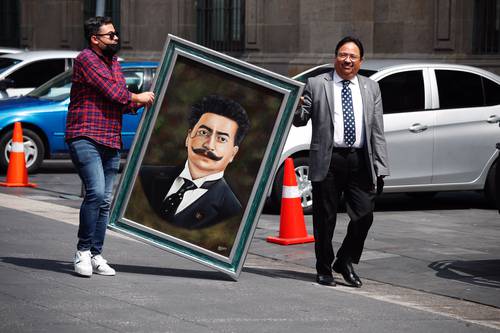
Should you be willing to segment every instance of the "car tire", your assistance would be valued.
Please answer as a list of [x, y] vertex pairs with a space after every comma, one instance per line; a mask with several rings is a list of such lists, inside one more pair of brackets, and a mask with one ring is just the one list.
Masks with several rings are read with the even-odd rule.
[[497, 181], [496, 177], [497, 171], [497, 166], [498, 160], [492, 164], [486, 180], [484, 192], [487, 200], [489, 204], [493, 206], [493, 205], [497, 206], [498, 205], [497, 200], [499, 200], [497, 192]]
[[[23, 140], [26, 162], [26, 167], [29, 173], [35, 172], [40, 166], [44, 159], [45, 149], [43, 142], [38, 134], [29, 129], [23, 129]], [[9, 157], [13, 133], [13, 128], [3, 134], [0, 139], [0, 168], [3, 170], [7, 170], [9, 162]]]
[[[301, 194], [302, 205], [304, 214], [312, 214], [312, 184], [308, 178], [309, 166], [309, 159], [306, 157], [297, 157], [293, 158], [299, 191]], [[271, 198], [271, 204], [274, 209], [279, 211], [281, 204], [284, 169], [284, 164], [280, 166], [273, 183]]]

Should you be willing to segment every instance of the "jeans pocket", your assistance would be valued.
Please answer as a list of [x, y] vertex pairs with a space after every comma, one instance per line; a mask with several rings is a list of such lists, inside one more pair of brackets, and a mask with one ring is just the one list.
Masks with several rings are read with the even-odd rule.
[[80, 139], [69, 142], [70, 156], [72, 160], [75, 167], [80, 167], [94, 163], [100, 160], [98, 148], [94, 143], [88, 140], [84, 139]]

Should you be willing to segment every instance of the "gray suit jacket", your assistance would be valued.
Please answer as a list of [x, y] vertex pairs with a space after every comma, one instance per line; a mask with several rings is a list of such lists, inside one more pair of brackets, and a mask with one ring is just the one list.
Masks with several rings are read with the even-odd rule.
[[[310, 152], [309, 177], [311, 181], [321, 181], [326, 177], [330, 163], [334, 141], [334, 116], [333, 71], [308, 79], [304, 92], [304, 100], [301, 107], [296, 110], [293, 124], [297, 126], [305, 126], [310, 118], [312, 122], [312, 134]], [[372, 181], [375, 189], [377, 176], [385, 176], [389, 175], [387, 151], [384, 133], [382, 100], [378, 83], [366, 77], [358, 75], [363, 106], [364, 126], [367, 152], [370, 163]]]

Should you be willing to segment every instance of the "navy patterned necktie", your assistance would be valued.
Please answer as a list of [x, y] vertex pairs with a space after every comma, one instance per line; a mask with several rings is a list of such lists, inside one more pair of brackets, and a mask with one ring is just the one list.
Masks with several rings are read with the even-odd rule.
[[342, 80], [343, 87], [341, 91], [342, 105], [343, 116], [344, 128], [344, 141], [347, 146], [350, 147], [355, 143], [356, 139], [355, 120], [353, 107], [352, 94], [349, 85], [351, 82], [348, 80]]
[[183, 179], [184, 183], [178, 191], [172, 194], [165, 199], [162, 204], [161, 211], [166, 215], [174, 215], [176, 211], [183, 199], [185, 192], [191, 190], [198, 188], [192, 181], [187, 179]]

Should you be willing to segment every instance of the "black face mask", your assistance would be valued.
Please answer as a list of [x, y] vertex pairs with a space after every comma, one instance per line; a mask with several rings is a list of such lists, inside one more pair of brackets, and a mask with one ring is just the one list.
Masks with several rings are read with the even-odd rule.
[[101, 48], [103, 55], [109, 58], [113, 57], [114, 55], [120, 51], [121, 47], [121, 43], [119, 42], [116, 44], [105, 44], [105, 48]]

